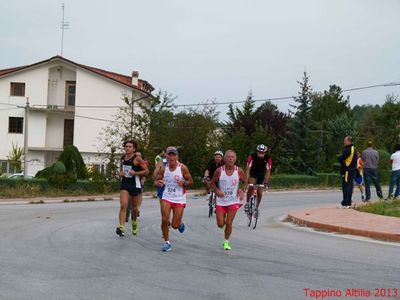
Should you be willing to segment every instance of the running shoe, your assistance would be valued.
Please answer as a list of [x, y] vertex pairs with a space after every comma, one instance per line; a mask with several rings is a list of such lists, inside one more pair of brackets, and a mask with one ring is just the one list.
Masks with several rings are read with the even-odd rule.
[[124, 237], [125, 235], [124, 228], [125, 227], [121, 225], [117, 227], [116, 230], [116, 234], [120, 236], [120, 237]]
[[132, 233], [133, 235], [137, 235], [138, 231], [138, 221], [132, 221]]
[[178, 228], [179, 232], [182, 233], [185, 231], [185, 224], [182, 222], [181, 222]]
[[228, 240], [226, 240], [223, 242], [223, 246], [224, 250], [231, 250], [231, 247]]
[[247, 214], [249, 211], [249, 203], [245, 203], [244, 208], [244, 210]]
[[162, 251], [164, 252], [168, 252], [171, 251], [172, 247], [170, 243], [169, 242], [165, 242], [162, 247]]

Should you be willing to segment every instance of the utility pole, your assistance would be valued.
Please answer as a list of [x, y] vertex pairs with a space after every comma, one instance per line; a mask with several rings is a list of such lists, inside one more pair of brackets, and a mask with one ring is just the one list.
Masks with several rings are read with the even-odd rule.
[[28, 127], [29, 109], [29, 97], [27, 97], [26, 100], [26, 106], [24, 107], [25, 111], [24, 130], [24, 173], [24, 178], [28, 177], [27, 176], [27, 168], [28, 150]]

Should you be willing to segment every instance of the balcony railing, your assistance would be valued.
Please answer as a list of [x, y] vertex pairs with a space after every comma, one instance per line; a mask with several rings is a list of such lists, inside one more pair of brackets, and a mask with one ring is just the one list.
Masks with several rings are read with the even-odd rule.
[[49, 104], [45, 105], [32, 105], [30, 108], [30, 110], [39, 111], [47, 111], [49, 112], [54, 111], [73, 112], [75, 111], [75, 107], [74, 106], [56, 105], [52, 104]]

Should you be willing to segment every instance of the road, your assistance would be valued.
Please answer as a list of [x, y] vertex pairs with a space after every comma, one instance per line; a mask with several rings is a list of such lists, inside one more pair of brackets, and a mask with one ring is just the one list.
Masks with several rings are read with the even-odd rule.
[[161, 253], [162, 242], [160, 228], [159, 203], [154, 199], [145, 199], [141, 210], [139, 236], [133, 237], [130, 233], [124, 238], [117, 237], [115, 231], [119, 201], [47, 204], [13, 205], [0, 205], [0, 299], [316, 299], [317, 293], [335, 293], [335, 297], [324, 299], [352, 299], [346, 296], [346, 289], [355, 289], [354, 292], [365, 296], [353, 299], [383, 299], [374, 297], [376, 287], [385, 289], [386, 297], [400, 291], [400, 245], [355, 238], [348, 238], [335, 234], [326, 234], [298, 228], [281, 221], [288, 212], [303, 207], [314, 207], [322, 204], [335, 203], [340, 197], [339, 192], [333, 191], [313, 192], [273, 192], [264, 197], [261, 207], [261, 218], [256, 231], [247, 227], [244, 212], [240, 211], [235, 221], [231, 239], [232, 251], [222, 251], [223, 232], [216, 227], [215, 220], [208, 218], [205, 197], [190, 197], [184, 216], [186, 231], [182, 234], [176, 231], [172, 232], [171, 239], [173, 250], [168, 253]]

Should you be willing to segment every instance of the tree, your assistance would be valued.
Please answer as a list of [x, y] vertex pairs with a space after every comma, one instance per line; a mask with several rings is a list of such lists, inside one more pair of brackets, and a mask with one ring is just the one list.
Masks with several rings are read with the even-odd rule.
[[381, 109], [380, 113], [376, 114], [375, 120], [378, 125], [376, 129], [377, 133], [375, 140], [375, 143], [378, 147], [382, 145], [384, 149], [389, 152], [393, 151], [394, 145], [400, 142], [400, 104], [398, 96], [392, 95], [386, 95], [386, 100]]
[[300, 88], [298, 95], [295, 99], [296, 104], [291, 106], [296, 109], [293, 116], [289, 122], [289, 132], [286, 147], [288, 158], [287, 162], [289, 163], [288, 168], [295, 172], [309, 174], [313, 174], [317, 171], [316, 160], [319, 149], [319, 136], [316, 135], [314, 129], [316, 127], [311, 115], [312, 101], [312, 89], [309, 83], [309, 78], [306, 72], [303, 73], [303, 81], [298, 81]]
[[162, 143], [163, 133], [173, 118], [172, 108], [175, 97], [163, 91], [159, 91], [154, 97], [153, 95], [143, 98], [135, 99], [131, 97], [124, 96], [122, 99], [124, 105], [117, 110], [113, 117], [114, 121], [104, 128], [99, 134], [99, 139], [101, 143], [101, 148], [102, 152], [108, 153], [106, 176], [112, 178], [112, 174], [117, 167], [115, 164], [115, 156], [124, 141], [132, 139], [138, 143], [138, 148], [148, 155], [153, 155], [157, 146]]
[[11, 163], [15, 166], [15, 172], [18, 173], [22, 172], [22, 158], [24, 154], [24, 149], [18, 146], [18, 143], [14, 145], [14, 143], [12, 143], [12, 148], [9, 153], [8, 158]]
[[327, 124], [338, 116], [344, 114], [351, 115], [351, 112], [349, 102], [349, 97], [344, 98], [340, 87], [335, 85], [331, 85], [328, 91], [324, 91], [323, 93], [317, 93], [312, 95], [311, 112], [311, 117], [315, 126], [312, 131], [319, 140], [319, 149], [317, 159], [318, 170], [323, 171], [329, 171], [331, 168], [331, 158], [336, 156], [336, 148], [327, 144]]
[[223, 129], [225, 133], [223, 140], [223, 144], [225, 149], [231, 148], [236, 150], [238, 159], [237, 161], [239, 165], [244, 166], [248, 155], [254, 150], [257, 144], [266, 144], [271, 150], [271, 154], [274, 158], [274, 161], [279, 165], [282, 154], [285, 137], [287, 133], [287, 123], [289, 116], [283, 113], [279, 112], [277, 106], [268, 101], [256, 108], [251, 92], [250, 92], [241, 108], [233, 108], [233, 105], [230, 105], [228, 113], [229, 120], [223, 124]]

